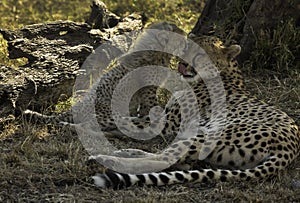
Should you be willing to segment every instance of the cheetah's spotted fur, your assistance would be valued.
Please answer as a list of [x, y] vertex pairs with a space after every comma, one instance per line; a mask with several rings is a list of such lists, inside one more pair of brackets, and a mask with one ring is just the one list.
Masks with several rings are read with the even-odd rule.
[[[108, 170], [103, 174], [98, 174], [93, 177], [97, 186], [104, 187], [122, 188], [134, 185], [164, 185], [189, 182], [205, 182], [213, 180], [225, 181], [234, 180], [253, 180], [273, 176], [293, 161], [299, 152], [300, 133], [298, 127], [293, 120], [284, 112], [259, 100], [255, 97], [250, 95], [244, 88], [243, 79], [235, 58], [240, 53], [240, 45], [225, 46], [215, 37], [191, 37], [194, 42], [204, 49], [218, 70], [219, 75], [208, 75], [205, 81], [211, 81], [213, 95], [218, 95], [222, 93], [220, 85], [216, 78], [221, 77], [226, 97], [226, 111], [227, 115], [221, 135], [212, 147], [210, 138], [205, 131], [199, 130], [196, 136], [177, 140], [165, 150], [158, 154], [147, 154], [140, 150], [130, 149], [117, 152], [122, 157], [111, 157], [102, 155], [90, 157], [90, 160], [104, 160], [109, 159], [116, 162], [122, 161], [126, 155], [137, 156], [127, 161], [132, 165], [144, 162], [146, 167], [159, 162], [163, 165], [176, 161], [170, 168], [163, 172], [152, 172], [146, 170], [140, 174], [120, 173]], [[208, 89], [198, 73], [212, 64], [201, 65], [203, 57], [192, 55], [197, 52], [192, 48], [188, 53], [194, 62], [188, 66], [183, 61], [179, 65], [179, 70], [190, 83], [197, 98], [197, 102], [202, 118], [208, 118], [200, 120], [199, 125], [200, 129], [211, 128], [213, 123], [208, 119], [212, 116], [212, 108], [218, 108], [218, 99], [215, 107], [211, 100]], [[176, 100], [169, 102], [165, 109], [166, 123], [161, 135], [166, 137], [173, 136], [178, 132], [183, 112], [193, 114], [189, 110], [192, 97], [190, 93], [185, 93], [181, 107]], [[209, 164], [212, 168], [195, 168], [197, 162]], [[208, 148], [209, 153], [203, 156], [202, 152], [206, 152], [204, 148]], [[187, 151], [182, 150], [187, 147]]]
[[[294, 121], [279, 109], [268, 105], [249, 94], [244, 88], [243, 78], [235, 60], [241, 48], [237, 45], [226, 47], [217, 39], [213, 37], [191, 37], [209, 56], [193, 54], [198, 52], [192, 48], [187, 51], [187, 57], [193, 62], [188, 66], [182, 61], [178, 66], [179, 71], [190, 84], [193, 91], [184, 93], [180, 98], [172, 98], [165, 108], [165, 114], [166, 122], [160, 135], [169, 138], [174, 138], [180, 130], [183, 116], [196, 114], [191, 109], [191, 103], [195, 103], [193, 95], [196, 95], [196, 102], [201, 118], [197, 124], [199, 130], [194, 137], [185, 136], [178, 138], [166, 149], [157, 155], [134, 149], [129, 149], [116, 152], [116, 158], [102, 155], [90, 157], [90, 160], [98, 160], [102, 161], [106, 159], [116, 163], [125, 159], [128, 167], [136, 166], [136, 172], [140, 174], [119, 173], [109, 170], [93, 177], [97, 186], [104, 187], [122, 188], [134, 185], [164, 185], [188, 182], [206, 182], [212, 180], [226, 181], [231, 180], [249, 180], [273, 176], [280, 170], [284, 169], [298, 154], [299, 150], [300, 132]], [[113, 68], [93, 87], [91, 96], [95, 101], [96, 115], [98, 122], [103, 130], [108, 130], [116, 128], [110, 109], [110, 100], [115, 86], [122, 77], [137, 66], [152, 65], [159, 65], [166, 66], [170, 60], [170, 54], [159, 53], [151, 52], [131, 52], [115, 63]], [[223, 123], [224, 127], [220, 137], [208, 136], [206, 129], [212, 129], [214, 122], [211, 118]], [[38, 114], [41, 118], [60, 121], [70, 117], [69, 113], [54, 118]], [[157, 89], [152, 87], [146, 91], [145, 98], [154, 98], [153, 93]], [[140, 129], [149, 124], [144, 119], [138, 120], [135, 123]], [[197, 162], [205, 163], [213, 168], [197, 168]], [[224, 112], [224, 106], [220, 106], [222, 95], [226, 95], [226, 107]], [[158, 102], [154, 101], [145, 107], [145, 113]], [[163, 172], [153, 172], [152, 169], [157, 171], [160, 167], [164, 170], [165, 166], [171, 166]], [[210, 68], [218, 68], [218, 74], [210, 73]], [[173, 26], [166, 25], [165, 30], [175, 31]], [[227, 114], [224, 122], [219, 116], [223, 113]], [[211, 94], [216, 96], [215, 101], [211, 100]], [[138, 166], [144, 166], [142, 170], [138, 172]], [[136, 157], [127, 160], [125, 156]], [[75, 108], [81, 109], [80, 102]], [[211, 90], [209, 90], [206, 82], [209, 82]], [[217, 81], [222, 78], [222, 85]], [[138, 106], [134, 104], [133, 111]], [[84, 111], [91, 111], [87, 107]], [[145, 170], [146, 165], [149, 171]], [[141, 105], [140, 100], [137, 105]]]
[[[24, 114], [32, 118], [32, 120], [43, 123], [65, 123], [63, 124], [88, 122], [91, 120], [90, 116], [94, 115], [102, 131], [113, 131], [117, 129], [112, 115], [111, 104], [112, 96], [115, 89], [119, 82], [125, 75], [138, 68], [148, 66], [159, 66], [166, 67], [170, 66], [170, 61], [173, 57], [173, 55], [162, 50], [174, 50], [174, 52], [182, 49], [173, 41], [178, 41], [178, 38], [183, 39], [184, 30], [183, 31], [175, 25], [165, 22], [161, 22], [150, 26], [141, 33], [132, 45], [129, 51], [110, 63], [107, 70], [93, 86], [88, 94], [80, 101], [73, 106], [71, 111], [68, 111], [64, 113], [55, 114], [50, 116], [41, 114], [27, 109]], [[137, 116], [142, 117], [147, 115], [152, 106], [161, 105], [156, 95], [158, 87], [153, 85], [142, 88], [133, 95], [129, 106], [130, 116]], [[137, 85], [145, 81], [135, 81]], [[177, 32], [177, 35], [172, 34]], [[146, 80], [144, 78], [140, 80]]]

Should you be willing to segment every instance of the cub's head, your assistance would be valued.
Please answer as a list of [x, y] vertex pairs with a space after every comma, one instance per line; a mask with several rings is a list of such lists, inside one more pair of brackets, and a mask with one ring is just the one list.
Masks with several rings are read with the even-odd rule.
[[156, 51], [163, 53], [175, 54], [176, 55], [182, 54], [187, 44], [186, 37], [186, 33], [181, 29], [174, 24], [166, 22], [159, 22], [161, 23], [156, 23], [149, 26], [145, 29], [143, 31], [139, 36], [136, 41], [133, 47], [132, 51], [143, 51], [147, 50]]

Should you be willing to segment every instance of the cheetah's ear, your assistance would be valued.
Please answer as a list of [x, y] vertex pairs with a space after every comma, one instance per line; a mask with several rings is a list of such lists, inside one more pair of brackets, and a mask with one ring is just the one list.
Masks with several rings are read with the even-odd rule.
[[232, 45], [228, 47], [225, 47], [223, 50], [224, 52], [228, 57], [229, 58], [233, 59], [240, 54], [241, 50], [241, 49], [240, 45]]

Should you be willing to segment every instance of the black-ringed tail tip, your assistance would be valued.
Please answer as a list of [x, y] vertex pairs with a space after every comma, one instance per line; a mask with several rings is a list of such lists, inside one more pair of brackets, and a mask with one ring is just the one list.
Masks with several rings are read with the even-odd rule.
[[167, 185], [187, 183], [189, 182], [194, 183], [203, 183], [217, 181], [221, 181], [221, 182], [238, 180], [247, 181], [253, 181], [273, 176], [277, 174], [279, 170], [284, 168], [281, 164], [280, 158], [274, 156], [269, 158], [265, 162], [258, 166], [252, 169], [238, 170], [212, 169], [189, 170], [185, 171], [158, 172], [152, 173], [138, 174], [140, 175], [119, 173], [109, 170], [102, 174], [97, 174], [92, 177], [96, 186], [103, 188], [107, 188], [120, 189], [128, 187], [135, 185], [141, 186], [145, 185], [162, 186]]

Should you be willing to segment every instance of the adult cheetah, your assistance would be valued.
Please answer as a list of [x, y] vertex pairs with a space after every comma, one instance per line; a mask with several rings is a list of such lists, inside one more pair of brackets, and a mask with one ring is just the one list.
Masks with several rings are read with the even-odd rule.
[[[155, 185], [160, 186], [178, 183], [195, 182], [242, 180], [254, 180], [273, 176], [283, 169], [295, 159], [299, 152], [300, 133], [295, 121], [282, 111], [259, 100], [247, 92], [244, 87], [244, 81], [235, 59], [241, 49], [239, 45], [224, 46], [216, 37], [192, 36], [185, 56], [189, 62], [183, 61], [179, 63], [178, 70], [184, 79], [189, 82], [193, 91], [183, 93], [180, 98], [171, 99], [165, 109], [165, 124], [160, 136], [168, 137], [178, 133], [185, 114], [194, 114], [190, 110], [194, 104], [193, 95], [196, 95], [196, 104], [199, 109], [200, 118], [197, 124], [197, 131], [194, 136], [184, 136], [184, 131], [179, 138], [166, 149], [160, 153], [156, 154], [147, 153], [136, 149], [118, 150], [114, 156], [100, 155], [90, 157], [90, 160], [96, 160], [105, 163], [109, 162], [112, 166], [120, 164], [126, 171], [126, 167], [131, 167], [136, 173], [131, 172], [116, 172], [109, 169], [103, 173], [93, 176], [96, 185], [103, 188], [111, 187], [116, 189], [133, 185]], [[212, 168], [197, 168], [199, 162]], [[220, 98], [225, 95], [226, 100], [225, 105]], [[214, 124], [219, 124], [220, 128], [215, 131]], [[137, 121], [136, 125], [143, 129], [143, 125]], [[159, 172], [160, 166], [168, 168]], [[203, 48], [205, 52], [196, 49]], [[194, 46], [194, 41], [199, 46]], [[139, 171], [140, 166], [144, 168]]]

